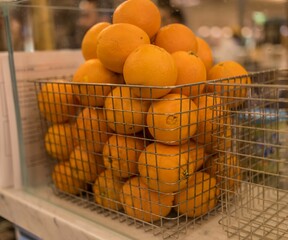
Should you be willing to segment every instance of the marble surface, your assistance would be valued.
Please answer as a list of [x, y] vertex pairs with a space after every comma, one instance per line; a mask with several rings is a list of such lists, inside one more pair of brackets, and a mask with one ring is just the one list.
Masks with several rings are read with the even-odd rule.
[[[0, 189], [0, 215], [19, 226], [33, 233], [43, 239], [52, 240], [64, 239], [75, 240], [103, 240], [146, 239], [162, 239], [162, 236], [155, 236], [150, 232], [145, 232], [142, 227], [138, 229], [135, 225], [129, 225], [124, 222], [120, 222], [102, 214], [98, 214], [88, 209], [76, 205], [56, 197], [51, 194], [48, 189], [40, 189], [41, 193], [41, 197], [23, 190], [7, 189]], [[221, 216], [217, 214], [208, 218], [210, 220], [205, 220], [198, 224], [191, 226], [186, 234], [181, 234], [178, 239], [181, 240], [195, 239], [208, 240], [221, 240], [228, 239], [226, 234], [219, 222]]]

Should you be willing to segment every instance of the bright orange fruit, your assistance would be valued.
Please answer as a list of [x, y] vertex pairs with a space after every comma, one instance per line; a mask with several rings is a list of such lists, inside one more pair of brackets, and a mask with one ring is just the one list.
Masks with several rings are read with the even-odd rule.
[[103, 154], [104, 163], [107, 169], [111, 169], [114, 175], [123, 178], [127, 178], [134, 175], [138, 174], [138, 159], [141, 152], [144, 148], [145, 141], [143, 139], [132, 136], [126, 135], [121, 135], [115, 134], [110, 137], [104, 145], [102, 154]]
[[185, 25], [180, 23], [173, 23], [162, 27], [160, 29], [156, 35], [154, 42], [154, 44], [162, 48], [163, 48], [170, 53], [172, 53], [176, 51], [188, 51], [197, 52], [198, 47], [196, 37], [193, 31]]
[[175, 199], [176, 211], [189, 217], [198, 217], [206, 214], [214, 209], [217, 203], [217, 196], [219, 191], [216, 185], [216, 178], [212, 177], [207, 173], [203, 172], [196, 172], [193, 176], [188, 183], [188, 187], [175, 195]]
[[177, 51], [171, 54], [177, 66], [178, 74], [176, 85], [191, 84], [186, 87], [181, 87], [172, 89], [172, 93], [179, 93], [188, 96], [196, 97], [202, 93], [205, 86], [206, 78], [207, 80], [206, 72], [206, 68], [202, 60], [197, 55], [190, 51], [189, 52], [185, 51]]
[[196, 170], [196, 166], [197, 162], [192, 156], [190, 159], [189, 153], [185, 144], [181, 146], [171, 146], [161, 143], [155, 142], [148, 145], [141, 153], [138, 160], [138, 167], [141, 179], [150, 188], [156, 191], [168, 193], [176, 192], [182, 189], [187, 187], [187, 182]]
[[229, 78], [226, 80], [222, 80], [218, 82], [212, 84], [208, 84], [207, 88], [208, 92], [215, 92], [219, 95], [230, 108], [236, 107], [243, 103], [247, 97], [248, 87], [244, 86], [251, 83], [251, 80], [246, 69], [240, 64], [234, 61], [224, 61], [214, 65], [209, 71], [207, 76], [207, 80], [213, 80]]
[[144, 30], [148, 35], [151, 38], [157, 33], [160, 28], [161, 24], [161, 15], [159, 10], [157, 6], [152, 1], [142, 0], [128, 0], [130, 1], [125, 1], [120, 4], [115, 10], [113, 14], [112, 21], [113, 19], [113, 24], [118, 23], [129, 23], [137, 26]]
[[108, 126], [102, 110], [103, 109], [84, 108], [78, 115], [76, 119], [77, 136], [77, 140], [81, 146], [89, 151], [98, 153], [102, 152], [103, 147], [105, 143], [108, 139], [112, 131]]
[[68, 121], [72, 119], [72, 118], [76, 112], [76, 108], [71, 84], [63, 82], [66, 80], [59, 79], [50, 83], [46, 83], [41, 86], [41, 90], [37, 96], [38, 100], [38, 104], [40, 113], [44, 116], [46, 120], [50, 121], [52, 123], [63, 123]]
[[105, 28], [111, 24], [107, 22], [99, 22], [92, 26], [85, 34], [82, 40], [81, 48], [84, 59], [87, 60], [97, 58], [97, 43], [96, 45], [97, 38], [100, 32]]
[[156, 140], [166, 144], [173, 145], [177, 145], [182, 144], [188, 141], [188, 139], [194, 135], [197, 129], [197, 108], [194, 102], [186, 96], [175, 93], [174, 94], [170, 93], [159, 99], [153, 101], [149, 108], [147, 115], [147, 123], [148, 129], [150, 133]]
[[[124, 65], [124, 69], [123, 74], [126, 84], [146, 86], [142, 88], [134, 88], [133, 91], [136, 96], [143, 98], [157, 98], [161, 97], [165, 95], [171, 91], [171, 89], [165, 87], [175, 85], [177, 80], [177, 70], [176, 65], [171, 55], [164, 49], [154, 45], [150, 44], [144, 44], [135, 49], [128, 57]], [[160, 88], [152, 88], [149, 86], [156, 86]]]
[[150, 222], [154, 222], [168, 215], [172, 209], [174, 197], [173, 194], [168, 194], [152, 191], [154, 190], [149, 189], [147, 185], [142, 182], [139, 177], [132, 177], [125, 183], [120, 194], [120, 200], [123, 204], [123, 207], [126, 214], [132, 217], [143, 221]]
[[150, 39], [146, 32], [140, 28], [134, 25], [127, 23], [116, 23], [110, 25], [100, 32], [97, 38], [97, 57], [107, 69], [119, 73], [123, 73], [123, 66], [128, 56], [134, 49], [143, 44], [150, 44]]
[[215, 95], [204, 95], [200, 97], [193, 100], [198, 108], [198, 117], [197, 132], [194, 137], [195, 141], [206, 146], [210, 145], [215, 140], [214, 136], [218, 134], [223, 126], [225, 118], [223, 117], [225, 113], [225, 107], [222, 102], [220, 97]]
[[67, 123], [63, 124], [55, 124], [49, 127], [45, 135], [45, 148], [48, 154], [60, 161], [64, 161], [68, 160], [71, 152], [74, 148], [74, 144], [73, 129], [71, 124]]
[[121, 86], [123, 87], [117, 87], [112, 90], [108, 95], [105, 101], [104, 106], [104, 110], [105, 118], [107, 119], [107, 123], [110, 128], [117, 133], [124, 134], [133, 134], [139, 132], [144, 129], [146, 125], [146, 121], [145, 117], [149, 107], [151, 101], [144, 100], [136, 97], [134, 93], [130, 87]]
[[93, 186], [93, 190], [95, 199], [96, 202], [102, 206], [107, 208], [117, 210], [121, 210], [122, 206], [120, 200], [120, 194], [122, 190], [124, 183], [124, 181], [120, 178], [114, 175], [110, 169], [107, 169], [104, 171], [97, 177], [95, 182]]
[[197, 37], [196, 36], [198, 48], [196, 54], [198, 55], [205, 65], [208, 74], [209, 69], [210, 70], [213, 65], [214, 61], [213, 54], [212, 50], [210, 46], [203, 38]]
[[84, 148], [80, 146], [78, 146], [71, 152], [69, 160], [69, 164], [71, 168], [73, 177], [78, 179], [82, 181], [88, 182], [95, 181], [96, 177], [105, 169], [103, 162], [102, 156], [89, 152]]
[[[73, 76], [73, 83], [81, 83], [79, 84], [73, 84], [73, 91], [75, 95], [81, 104], [85, 106], [103, 106], [105, 98], [113, 87], [105, 84], [111, 84], [121, 83], [120, 80], [119, 75], [109, 70], [103, 66], [99, 59], [92, 59], [87, 61], [80, 65]], [[92, 83], [97, 83], [94, 85], [90, 84]]]
[[56, 188], [57, 189], [64, 192], [75, 195], [79, 194], [81, 191], [86, 190], [85, 187], [85, 182], [83, 181], [73, 177], [71, 167], [70, 167], [68, 162], [60, 162], [62, 163], [57, 163], [54, 167], [52, 173], [52, 180]]

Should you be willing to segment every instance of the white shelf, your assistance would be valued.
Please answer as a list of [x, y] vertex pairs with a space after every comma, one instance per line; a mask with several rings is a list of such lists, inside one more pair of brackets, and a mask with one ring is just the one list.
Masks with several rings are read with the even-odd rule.
[[[52, 194], [49, 188], [37, 189], [37, 192], [42, 191], [41, 198], [34, 194], [29, 193], [23, 190], [7, 189], [0, 189], [0, 215], [10, 221], [34, 234], [39, 237], [45, 239], [61, 240], [66, 239], [72, 240], [76, 239], [87, 240], [98, 240], [151, 239], [162, 239], [162, 236], [155, 236], [150, 232], [145, 232], [143, 228], [136, 228], [135, 225], [129, 225], [124, 222], [121, 223], [119, 220], [115, 220], [108, 216], [103, 215], [61, 199]], [[179, 240], [197, 239], [206, 240], [222, 240], [227, 239], [227, 235], [218, 222], [220, 219], [220, 215], [209, 217], [209, 220], [201, 222], [201, 224], [193, 226], [188, 230], [187, 234], [180, 235]]]

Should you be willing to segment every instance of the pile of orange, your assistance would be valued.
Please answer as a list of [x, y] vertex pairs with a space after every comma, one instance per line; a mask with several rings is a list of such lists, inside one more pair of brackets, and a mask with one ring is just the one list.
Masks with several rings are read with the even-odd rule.
[[[231, 146], [231, 136], [229, 108], [238, 106], [247, 93], [246, 87], [235, 89], [232, 84], [226, 85], [209, 84], [209, 81], [229, 77], [224, 83], [236, 83], [240, 86], [250, 82], [249, 77], [241, 78], [237, 75], [247, 75], [247, 71], [238, 63], [231, 61], [214, 64], [212, 51], [208, 43], [194, 34], [192, 30], [183, 24], [171, 24], [161, 27], [161, 17], [158, 7], [150, 0], [129, 0], [122, 3], [115, 10], [112, 23], [101, 22], [92, 27], [83, 38], [82, 51], [85, 61], [76, 71], [71, 82], [64, 81], [44, 84], [38, 96], [40, 110], [43, 116], [51, 124], [45, 136], [46, 151], [56, 160], [52, 178], [57, 189], [70, 194], [81, 194], [88, 191], [93, 191], [96, 203], [106, 208], [124, 211], [128, 215], [143, 221], [153, 222], [167, 216], [171, 211], [191, 217], [196, 217], [205, 214], [213, 209], [217, 203], [219, 177], [215, 175], [215, 161], [210, 161], [217, 156], [218, 135], [224, 137], [221, 147], [222, 152]], [[227, 171], [232, 174], [236, 171]]]

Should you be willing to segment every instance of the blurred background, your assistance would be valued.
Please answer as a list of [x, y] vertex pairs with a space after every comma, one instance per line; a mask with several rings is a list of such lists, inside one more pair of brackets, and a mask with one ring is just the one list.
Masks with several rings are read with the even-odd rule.
[[[288, 26], [287, 22], [288, 16], [288, 2], [283, 0], [163, 0], [153, 1], [159, 6], [162, 16], [162, 26], [176, 21], [183, 23], [192, 29], [195, 34], [205, 39], [211, 46], [214, 54], [215, 62], [226, 60], [235, 60], [242, 64], [250, 71], [256, 71], [271, 68], [286, 68], [288, 64]], [[13, 46], [15, 51], [28, 51], [58, 49], [75, 49], [80, 48], [83, 35], [92, 25], [100, 21], [111, 21], [113, 10], [123, 1], [101, 0], [33, 0], [29, 1], [16, 1], [9, 10], [12, 35], [13, 39]], [[5, 13], [1, 11], [0, 22], [0, 51], [7, 51], [7, 42], [5, 36], [5, 28], [3, 20]], [[49, 8], [42, 7], [49, 6]]]

